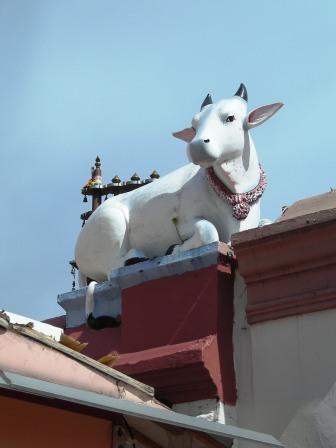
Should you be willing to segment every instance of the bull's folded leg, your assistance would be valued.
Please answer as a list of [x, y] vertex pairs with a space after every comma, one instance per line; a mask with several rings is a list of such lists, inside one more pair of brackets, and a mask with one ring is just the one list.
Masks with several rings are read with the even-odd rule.
[[124, 263], [124, 266], [128, 266], [139, 263], [143, 261], [145, 261], [149, 259], [146, 257], [133, 257], [135, 258], [131, 258], [127, 259]]
[[169, 246], [165, 254], [166, 255], [171, 255], [173, 253], [174, 249], [174, 248], [178, 245], [174, 244], [170, 246]]
[[218, 233], [214, 225], [210, 222], [204, 219], [200, 218], [193, 221], [193, 233], [191, 237], [187, 239], [180, 245], [175, 246], [172, 252], [173, 255], [178, 254], [185, 251], [196, 248], [219, 241]]
[[87, 288], [85, 302], [85, 312], [87, 323], [90, 328], [97, 330], [108, 327], [113, 328], [118, 326], [121, 324], [121, 320], [120, 316], [114, 317], [106, 315], [99, 316], [95, 318], [93, 314], [94, 306], [94, 292], [97, 282], [91, 281]]

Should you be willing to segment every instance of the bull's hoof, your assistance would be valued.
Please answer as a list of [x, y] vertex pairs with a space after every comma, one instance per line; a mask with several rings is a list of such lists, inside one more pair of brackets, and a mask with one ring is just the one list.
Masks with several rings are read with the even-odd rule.
[[87, 318], [87, 325], [92, 329], [99, 330], [105, 328], [114, 328], [120, 326], [121, 322], [121, 319], [119, 315], [117, 318], [115, 318], [111, 316], [103, 316], [95, 317], [90, 313]]
[[124, 266], [128, 266], [132, 265], [145, 261], [146, 261], [150, 258], [144, 257], [133, 257], [128, 259], [124, 262]]
[[170, 246], [169, 247], [167, 250], [165, 255], [170, 255], [172, 254], [174, 249], [177, 245], [178, 244], [174, 244]]

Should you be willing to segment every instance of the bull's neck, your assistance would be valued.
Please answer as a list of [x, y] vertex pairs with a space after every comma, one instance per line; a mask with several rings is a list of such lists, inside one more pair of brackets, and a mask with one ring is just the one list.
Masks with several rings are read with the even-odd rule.
[[228, 161], [213, 166], [215, 172], [218, 178], [234, 193], [244, 193], [251, 190], [258, 185], [260, 178], [260, 174], [259, 163], [253, 142], [248, 133], [245, 140], [246, 142], [242, 155]]

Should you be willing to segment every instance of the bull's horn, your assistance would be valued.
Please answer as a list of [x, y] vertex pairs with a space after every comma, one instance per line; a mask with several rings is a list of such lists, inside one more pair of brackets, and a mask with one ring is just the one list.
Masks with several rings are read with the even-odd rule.
[[213, 102], [210, 94], [208, 94], [204, 100], [201, 106], [201, 111], [203, 108], [204, 107], [210, 104], [213, 104]]
[[242, 98], [247, 102], [248, 101], [248, 97], [247, 90], [244, 84], [242, 83], [241, 83], [237, 91], [234, 96], [238, 96]]

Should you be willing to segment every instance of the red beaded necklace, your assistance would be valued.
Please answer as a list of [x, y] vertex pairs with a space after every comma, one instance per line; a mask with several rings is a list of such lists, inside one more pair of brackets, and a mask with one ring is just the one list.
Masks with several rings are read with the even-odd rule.
[[237, 220], [241, 220], [245, 219], [248, 215], [250, 210], [251, 205], [259, 199], [262, 195], [267, 185], [267, 180], [266, 175], [261, 166], [259, 166], [260, 172], [260, 177], [258, 185], [253, 189], [247, 192], [243, 193], [232, 193], [223, 183], [218, 177], [212, 167], [206, 169], [207, 178], [211, 186], [220, 198], [224, 199], [227, 202], [232, 206], [232, 214]]

